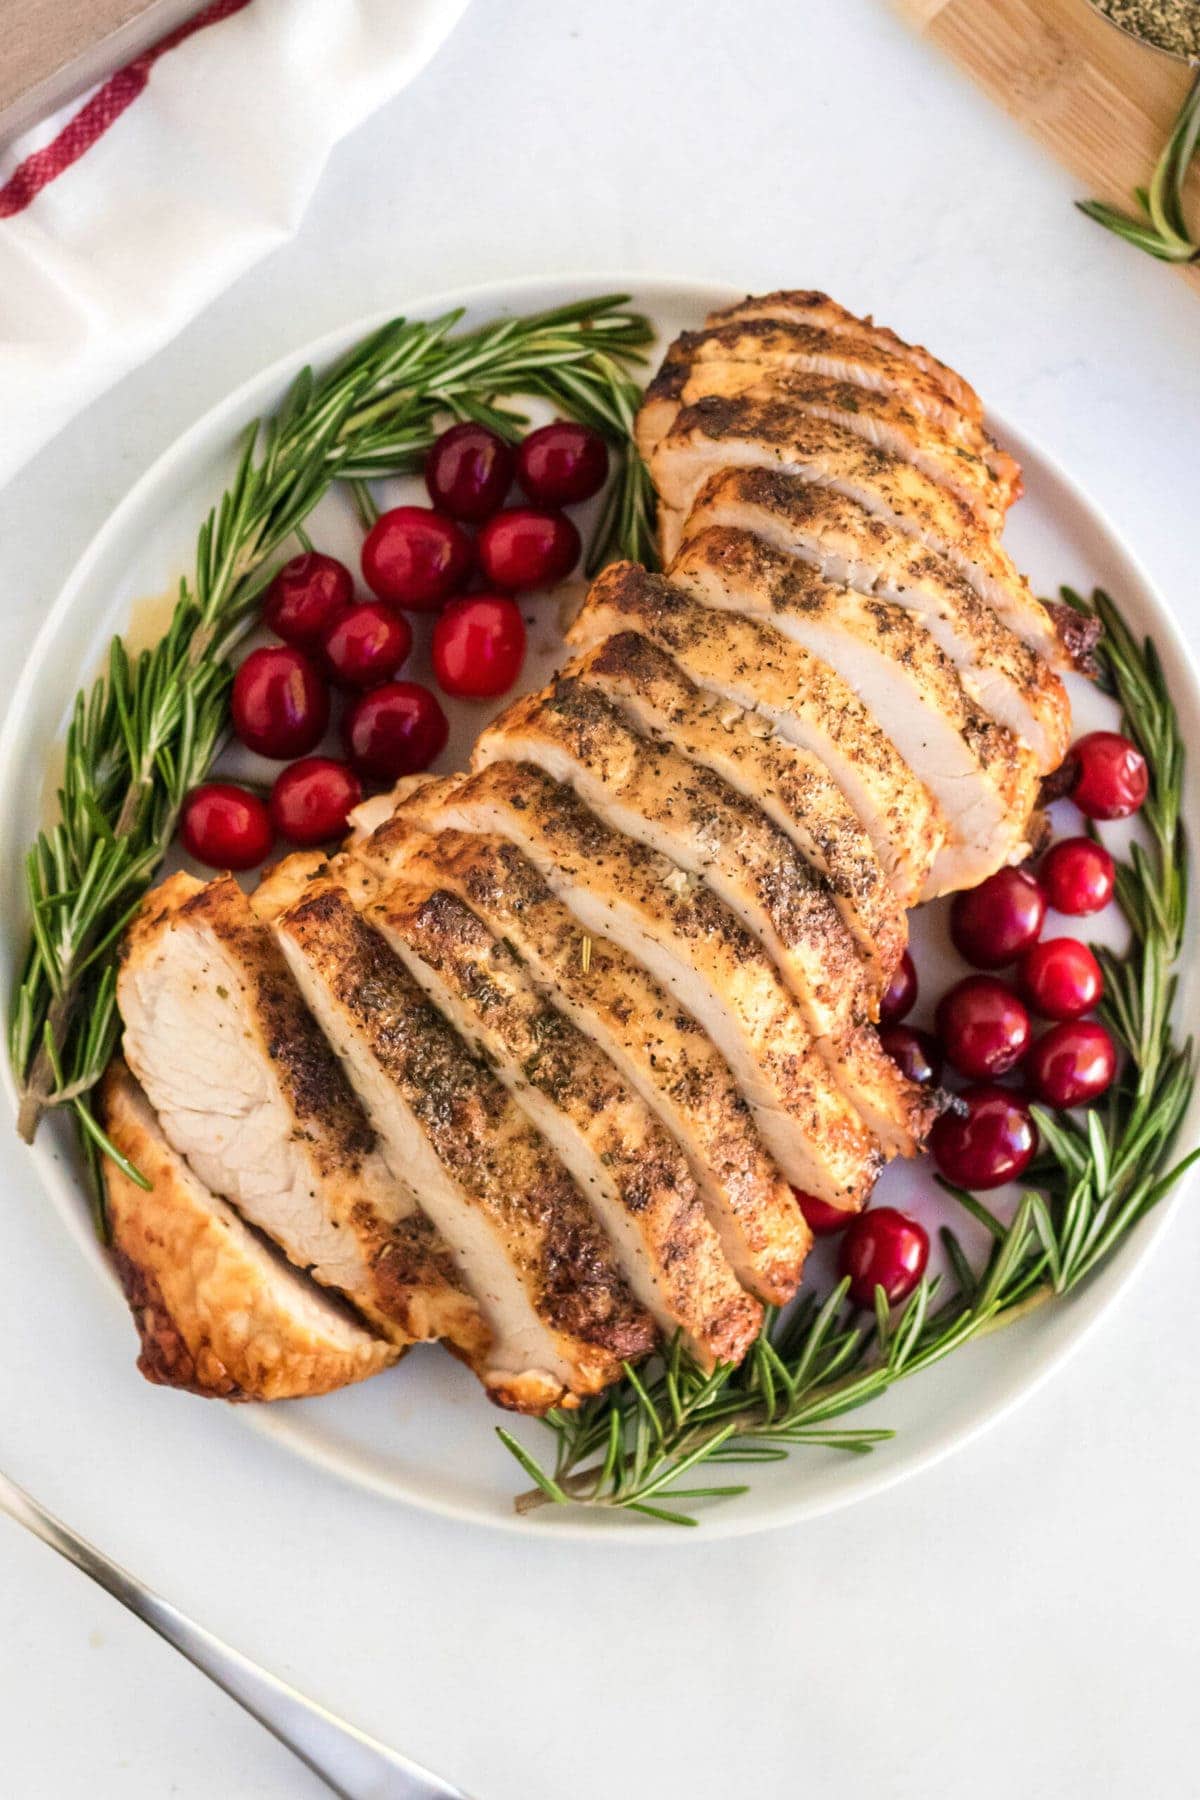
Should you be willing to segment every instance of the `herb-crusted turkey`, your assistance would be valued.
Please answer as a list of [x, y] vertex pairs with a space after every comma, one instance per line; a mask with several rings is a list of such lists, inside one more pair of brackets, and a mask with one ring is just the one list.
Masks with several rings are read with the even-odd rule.
[[[371, 1371], [418, 1337], [442, 1337], [501, 1404], [533, 1412], [577, 1406], [676, 1336], [702, 1372], [745, 1356], [763, 1313], [795, 1295], [811, 1238], [796, 1193], [848, 1211], [864, 1205], [887, 1158], [919, 1152], [946, 1096], [913, 1085], [884, 1054], [871, 1022], [906, 944], [905, 908], [1023, 858], [1038, 835], [1041, 779], [1061, 762], [1070, 730], [1059, 619], [1035, 598], [998, 539], [1021, 473], [988, 433], [975, 392], [929, 353], [813, 291], [749, 297], [673, 342], [637, 416], [636, 438], [658, 489], [665, 576], [624, 561], [603, 569], [567, 634], [570, 658], [547, 688], [514, 700], [478, 737], [469, 774], [412, 777], [361, 805], [342, 853], [288, 858], [247, 902], [231, 880], [165, 883], [128, 935], [119, 990], [129, 1057], [160, 1117], [161, 1137], [113, 1073], [113, 1120], [168, 1172], [152, 1206], [113, 1178], [124, 1244], [137, 1244], [138, 1219], [205, 1246], [283, 1345], [274, 1379], [227, 1338], [206, 1357], [189, 1295], [190, 1252], [140, 1254], [126, 1269], [151, 1356], [174, 1344], [182, 1376], [201, 1392], [302, 1393]], [[236, 1216], [274, 1237], [295, 1266], [285, 1269]], [[342, 1293], [368, 1323], [360, 1329], [313, 1282]]]
[[[780, 1305], [795, 1293], [809, 1242], [808, 1230], [788, 1186], [760, 1140], [747, 1104], [729, 1069], [700, 1023], [624, 949], [608, 940], [590, 937], [517, 846], [497, 836], [442, 829], [427, 833], [400, 810], [353, 850], [382, 879], [411, 871], [461, 896], [501, 939], [513, 945], [540, 991], [604, 1052], [680, 1144], [729, 1263], [746, 1289], [760, 1298]], [[813, 1145], [812, 1181], [822, 1166]]]

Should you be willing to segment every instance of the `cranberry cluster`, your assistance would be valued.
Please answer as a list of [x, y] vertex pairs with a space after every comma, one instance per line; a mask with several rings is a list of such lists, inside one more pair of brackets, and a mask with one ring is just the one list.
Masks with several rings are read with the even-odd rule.
[[[1103, 996], [1103, 971], [1089, 947], [1074, 937], [1041, 938], [1048, 907], [1068, 916], [1085, 916], [1103, 909], [1113, 897], [1116, 869], [1109, 851], [1089, 836], [1071, 836], [1051, 845], [1034, 873], [1025, 868], [1004, 868], [952, 901], [949, 930], [956, 949], [976, 970], [941, 995], [932, 1035], [903, 1023], [916, 1002], [919, 978], [906, 952], [879, 1007], [881, 1043], [909, 1078], [921, 1084], [937, 1083], [946, 1064], [970, 1083], [960, 1093], [961, 1110], [941, 1115], [930, 1136], [933, 1159], [944, 1178], [965, 1189], [988, 1190], [1021, 1177], [1039, 1147], [1029, 1100], [1062, 1110], [1094, 1101], [1108, 1089], [1117, 1074], [1117, 1047], [1103, 1023], [1087, 1017]], [[910, 1293], [928, 1265], [929, 1237], [919, 1222], [885, 1205], [854, 1216], [804, 1194], [796, 1196], [815, 1234], [843, 1233], [838, 1264], [856, 1304], [873, 1306], [876, 1284], [893, 1304]], [[1115, 820], [1133, 815], [1146, 799], [1150, 779], [1144, 757], [1130, 741], [1115, 732], [1093, 732], [1074, 745], [1071, 798], [1090, 820]], [[1003, 1086], [1003, 1078], [1017, 1073], [1023, 1087]], [[1033, 1017], [1051, 1022], [1035, 1037]]]
[[[181, 838], [190, 855], [209, 866], [245, 870], [265, 860], [276, 834], [295, 846], [314, 847], [339, 837], [367, 782], [384, 784], [428, 768], [447, 743], [448, 723], [441, 702], [428, 686], [398, 678], [413, 646], [412, 614], [434, 613], [430, 650], [436, 680], [444, 695], [468, 699], [494, 698], [508, 691], [520, 676], [526, 650], [525, 623], [513, 594], [558, 583], [577, 565], [581, 547], [578, 528], [562, 509], [595, 496], [608, 476], [608, 450], [600, 435], [576, 423], [558, 421], [530, 433], [515, 449], [483, 425], [464, 421], [441, 434], [428, 453], [424, 473], [432, 507], [402, 505], [381, 514], [366, 536], [361, 553], [362, 575], [374, 598], [358, 597], [350, 570], [334, 557], [310, 549], [279, 570], [264, 597], [263, 621], [281, 642], [252, 650], [236, 672], [230, 706], [234, 733], [252, 751], [286, 763], [265, 802], [250, 789], [223, 782], [207, 783], [188, 794], [181, 813]], [[312, 754], [330, 726], [334, 689], [345, 693], [339, 725], [345, 760]], [[530, 504], [504, 506], [514, 480]]]

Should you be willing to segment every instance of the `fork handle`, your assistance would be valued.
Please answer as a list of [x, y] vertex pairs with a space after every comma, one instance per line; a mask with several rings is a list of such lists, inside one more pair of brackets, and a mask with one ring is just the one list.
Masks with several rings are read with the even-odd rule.
[[66, 1526], [15, 1483], [0, 1474], [0, 1508], [98, 1584], [190, 1661], [308, 1766], [341, 1800], [469, 1800], [466, 1795], [409, 1759], [344, 1722], [206, 1630]]

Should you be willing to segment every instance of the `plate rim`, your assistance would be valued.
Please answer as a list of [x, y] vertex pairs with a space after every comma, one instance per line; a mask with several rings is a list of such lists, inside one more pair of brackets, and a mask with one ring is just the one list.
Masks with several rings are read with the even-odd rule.
[[[258, 1434], [344, 1484], [429, 1513], [494, 1531], [633, 1546], [716, 1541], [776, 1530], [842, 1511], [931, 1469], [1005, 1419], [1056, 1375], [1135, 1286], [1198, 1174], [1192, 1171], [1136, 1230], [1110, 1267], [1121, 1271], [1096, 1298], [1105, 1269], [1061, 1303], [1081, 1313], [1072, 1330], [1043, 1352], [1025, 1380], [967, 1422], [947, 1428], [929, 1444], [894, 1457], [862, 1459], [851, 1479], [835, 1492], [773, 1501], [769, 1515], [740, 1516], [736, 1503], [705, 1514], [697, 1532], [607, 1514], [601, 1519], [549, 1511], [535, 1521], [523, 1515], [490, 1513], [472, 1502], [413, 1493], [372, 1470], [352, 1450], [335, 1451], [295, 1430], [287, 1416], [267, 1407], [239, 1408], [239, 1417]], [[256, 416], [279, 401], [286, 385], [307, 364], [319, 366], [392, 317], [426, 319], [458, 307], [514, 310], [524, 296], [569, 285], [585, 293], [627, 292], [636, 306], [641, 293], [660, 291], [709, 306], [727, 303], [746, 291], [738, 285], [697, 277], [587, 270], [495, 279], [415, 297], [396, 307], [371, 309], [287, 350], [237, 383], [173, 438], [132, 483], [74, 561], [30, 646], [0, 727], [0, 779], [5, 779], [48, 652], [111, 546], [153, 491], [249, 407]], [[989, 423], [1034, 458], [1082, 514], [1098, 523], [1107, 548], [1123, 561], [1154, 616], [1154, 636], [1169, 648], [1190, 689], [1186, 699], [1200, 716], [1200, 670], [1176, 618], [1138, 555], [1081, 483], [1034, 438], [989, 407]], [[116, 1273], [97, 1242], [75, 1178], [45, 1141], [28, 1147], [42, 1188], [82, 1252], [118, 1296]], [[1200, 1141], [1200, 1091], [1196, 1092], [1183, 1121], [1173, 1153], [1179, 1157]], [[3, 1087], [15, 1127], [16, 1087], [8, 1057], [3, 1057]], [[4, 978], [11, 981], [16, 965], [16, 951], [5, 959]]]

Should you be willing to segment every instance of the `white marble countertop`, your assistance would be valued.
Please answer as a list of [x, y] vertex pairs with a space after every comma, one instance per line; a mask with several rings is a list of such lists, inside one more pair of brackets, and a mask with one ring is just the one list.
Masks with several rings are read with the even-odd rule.
[[[223, 1409], [173, 1404], [129, 1379], [129, 1328], [64, 1237], [15, 1144], [1, 1143], [0, 1464], [97, 1541], [251, 1655], [489, 1800], [719, 1800], [875, 1793], [897, 1800], [1146, 1793], [1165, 1800], [1195, 1794], [1197, 1375], [1190, 1304], [1200, 1221], [1186, 1211], [1135, 1289], [1083, 1354], [1017, 1414], [936, 1470], [850, 1513], [758, 1539], [655, 1549], [511, 1539], [440, 1522], [342, 1488], [247, 1433]], [[630, 270], [714, 277], [754, 288], [810, 282], [930, 343], [1077, 476], [1143, 558], [1200, 652], [1200, 592], [1193, 527], [1200, 495], [1200, 307], [1181, 281], [1102, 234], [1071, 209], [1075, 185], [874, 0], [752, 0], [738, 8], [631, 0], [478, 0], [429, 72], [336, 153], [300, 234], [42, 454], [0, 498], [0, 664], [14, 670], [73, 558], [133, 478], [210, 401], [285, 348], [353, 315], [457, 284], [527, 272]], [[285, 1799], [320, 1791], [310, 1777], [198, 1676], [41, 1547], [0, 1523], [0, 1787], [15, 1800]], [[220, 1511], [194, 1504], [214, 1466], [229, 1474]]]

